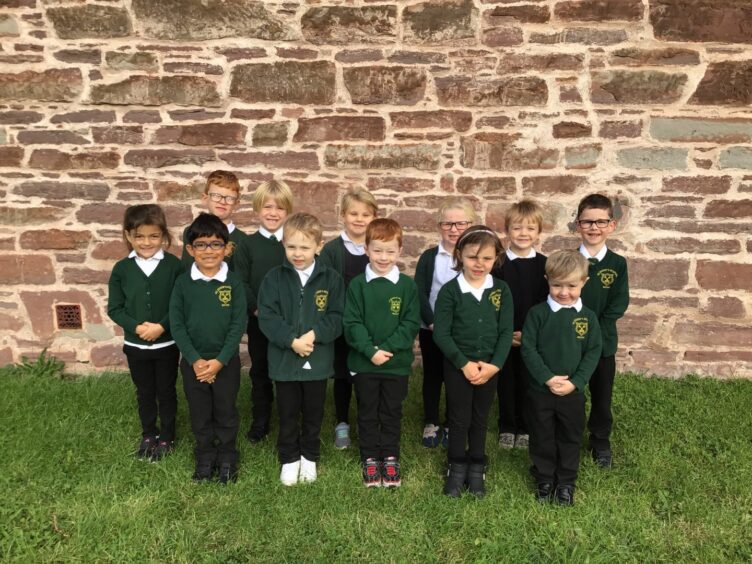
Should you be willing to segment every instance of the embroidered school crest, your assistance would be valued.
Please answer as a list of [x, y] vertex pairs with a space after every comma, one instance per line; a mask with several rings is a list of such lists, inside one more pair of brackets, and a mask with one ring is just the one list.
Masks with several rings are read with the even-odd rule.
[[604, 269], [596, 273], [602, 284], [603, 288], [610, 288], [614, 282], [618, 275], [614, 270], [610, 269]]
[[328, 290], [317, 290], [315, 294], [315, 304], [317, 308], [317, 311], [321, 312], [325, 311], [327, 306], [328, 300]]
[[584, 339], [588, 332], [589, 326], [587, 317], [580, 317], [573, 320], [573, 324], [577, 338], [581, 340]]
[[390, 309], [391, 314], [397, 316], [400, 314], [402, 298], [398, 297], [393, 297], [389, 299]]
[[230, 285], [225, 285], [217, 288], [215, 292], [219, 300], [223, 307], [229, 307], [231, 303], [232, 295], [232, 289]]
[[497, 312], [500, 310], [501, 304], [501, 289], [497, 289], [491, 292], [489, 296], [489, 300], [492, 304]]
[[228, 258], [232, 256], [236, 246], [235, 242], [231, 241], [227, 241], [229, 242], [226, 245], [226, 257], [229, 257]]

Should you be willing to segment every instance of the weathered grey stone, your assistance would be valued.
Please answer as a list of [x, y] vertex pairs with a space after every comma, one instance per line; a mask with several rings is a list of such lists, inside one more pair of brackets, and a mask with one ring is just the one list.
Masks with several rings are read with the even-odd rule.
[[66, 130], [30, 130], [26, 131], [19, 131], [17, 134], [17, 142], [28, 145], [35, 144], [87, 144], [91, 143], [88, 139], [72, 131]]
[[50, 181], [39, 181], [25, 182], [14, 188], [12, 193], [30, 197], [40, 197], [52, 200], [84, 199], [90, 201], [102, 201], [106, 200], [110, 192], [109, 186], [103, 183], [61, 182], [49, 180]]
[[383, 118], [374, 116], [324, 116], [315, 118], [299, 118], [298, 123], [298, 128], [293, 138], [294, 142], [354, 141], [360, 140], [371, 141], [383, 141], [385, 134], [385, 124]]
[[345, 85], [351, 96], [353, 103], [358, 104], [393, 104], [414, 105], [424, 98], [427, 81], [426, 71], [420, 68], [404, 67], [378, 67], [355, 67], [345, 68], [343, 72]]
[[546, 104], [548, 99], [548, 89], [544, 79], [533, 76], [528, 76], [494, 79], [478, 79], [462, 76], [454, 77], [437, 77], [435, 81], [439, 103], [448, 106], [480, 106], [484, 107], [505, 106], [519, 106], [526, 105], [541, 106]]
[[179, 165], [200, 165], [208, 161], [215, 160], [215, 155], [213, 150], [207, 149], [193, 149], [183, 150], [161, 149], [130, 150], [125, 154], [124, 163], [128, 165], [147, 169], [150, 168], [158, 168]]
[[297, 38], [297, 34], [280, 19], [271, 14], [261, 2], [241, 0], [133, 0], [132, 6], [135, 16], [142, 25], [146, 36], [160, 39], [197, 41], [233, 37], [243, 37], [270, 40], [292, 40]]
[[510, 52], [501, 54], [497, 70], [497, 74], [522, 74], [531, 70], [548, 72], [553, 71], [578, 71], [582, 70], [584, 62], [584, 55], [580, 54], [555, 53], [551, 54], [537, 55], [520, 54]]
[[627, 168], [640, 169], [665, 170], [686, 169], [688, 152], [686, 149], [663, 147], [638, 147], [632, 148], [622, 149], [617, 152], [617, 158], [620, 165]]
[[565, 167], [568, 169], [585, 169], [594, 168], [597, 164], [600, 157], [602, 148], [597, 144], [591, 144], [582, 146], [568, 147], [565, 150]]
[[626, 30], [622, 29], [607, 29], [585, 28], [574, 27], [576, 28], [568, 28], [552, 33], [531, 33], [529, 43], [549, 44], [553, 44], [566, 43], [564, 44], [579, 43], [589, 45], [612, 45], [626, 41], [628, 36]]
[[65, 62], [98, 65], [101, 61], [101, 51], [97, 49], [63, 49], [53, 53], [55, 59]]
[[414, 168], [420, 170], [435, 170], [439, 168], [442, 149], [440, 145], [426, 144], [413, 144], [409, 145], [328, 145], [325, 152], [325, 165], [337, 169], [395, 169]]
[[728, 43], [752, 43], [752, 4], [746, 0], [652, 0], [649, 2], [650, 18], [656, 38], [668, 41], [686, 41], [693, 42], [704, 41]]
[[0, 14], [0, 37], [15, 37], [19, 36], [19, 30], [18, 23], [15, 17], [8, 14]]
[[422, 43], [441, 43], [474, 38], [477, 26], [478, 12], [471, 0], [432, 0], [428, 2], [424, 2], [407, 6], [403, 9], [402, 16], [404, 28], [404, 38], [405, 42]]
[[333, 63], [325, 61], [304, 62], [294, 61], [286, 61], [272, 63], [239, 65], [233, 70], [229, 96], [248, 102], [275, 102], [309, 104], [333, 104], [335, 97], [335, 83], [336, 69]]
[[624, 20], [629, 21], [641, 20], [644, 8], [642, 0], [567, 0], [556, 4], [554, 13], [559, 19], [573, 21], [584, 21], [595, 22]]
[[652, 49], [642, 49], [634, 47], [629, 47], [614, 51], [609, 58], [612, 65], [629, 66], [653, 66], [676, 65], [696, 65], [700, 63], [700, 59], [699, 52], [694, 50], [678, 48]]
[[23, 100], [32, 100], [53, 102], [74, 101], [81, 94], [83, 86], [81, 71], [77, 69], [51, 69], [40, 72], [28, 71], [15, 74], [0, 74], [0, 100], [16, 101]]
[[669, 118], [660, 117], [651, 117], [650, 133], [653, 138], [658, 140], [678, 142], [704, 142], [727, 143], [745, 143], [752, 142], [752, 120], [736, 119]]
[[288, 122], [273, 122], [258, 124], [253, 128], [252, 141], [254, 147], [275, 146], [281, 146], [285, 144], [287, 140], [289, 126]]
[[[733, 106], [746, 106], [752, 104], [752, 59], [743, 61], [726, 61], [718, 63], [711, 63], [708, 67], [704, 76], [690, 100], [690, 104], [724, 105]], [[752, 42], [752, 35], [749, 41]]]
[[210, 80], [201, 77], [185, 76], [168, 76], [162, 77], [140, 76], [132, 76], [124, 81], [112, 84], [96, 84], [92, 86], [91, 95], [91, 102], [97, 104], [134, 105], [157, 106], [167, 104], [187, 105], [220, 106], [220, 100], [215, 83]]
[[301, 22], [303, 36], [308, 41], [315, 44], [331, 44], [346, 45], [360, 43], [378, 43], [391, 42], [396, 39], [396, 28], [397, 8], [393, 5], [379, 5], [375, 6], [352, 7], [346, 6], [326, 6], [309, 8], [302, 17]]
[[731, 147], [721, 152], [719, 162], [722, 169], [730, 168], [747, 169], [752, 169], [752, 148], [740, 146], [738, 147]]
[[140, 70], [150, 72], [158, 71], [159, 67], [157, 56], [153, 53], [141, 52], [128, 53], [118, 52], [107, 52], [105, 58], [107, 66], [116, 70]]
[[534, 169], [550, 169], [556, 166], [559, 154], [558, 150], [539, 147], [528, 149], [518, 146], [517, 141], [521, 138], [520, 134], [488, 132], [483, 132], [461, 138], [461, 146], [462, 150], [461, 161], [462, 166], [480, 170], [499, 170], [512, 171]]
[[676, 102], [682, 95], [684, 87], [687, 81], [687, 75], [681, 73], [673, 74], [656, 71], [636, 71], [617, 70], [593, 73], [591, 92], [592, 102], [608, 104], [618, 103], [633, 104], [664, 104]]
[[131, 23], [127, 10], [118, 7], [89, 4], [77, 6], [49, 7], [46, 12], [52, 22], [58, 36], [63, 39], [104, 38], [124, 37], [129, 35], [131, 31]]

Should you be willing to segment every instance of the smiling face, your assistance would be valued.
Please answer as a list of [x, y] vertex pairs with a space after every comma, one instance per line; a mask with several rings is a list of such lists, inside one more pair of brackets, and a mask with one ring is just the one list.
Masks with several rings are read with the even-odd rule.
[[496, 250], [493, 246], [488, 245], [481, 247], [481, 245], [466, 245], [462, 248], [460, 256], [462, 263], [462, 268], [463, 274], [468, 283], [475, 287], [480, 287], [484, 282], [487, 276], [491, 271], [495, 263], [497, 257]]
[[274, 233], [281, 227], [287, 215], [287, 210], [278, 204], [277, 201], [272, 198], [267, 198], [261, 207], [258, 211], [258, 214], [261, 226], [270, 232]]
[[582, 289], [588, 278], [582, 278], [576, 271], [568, 276], [558, 279], [553, 279], [549, 280], [550, 295], [552, 299], [561, 305], [566, 306], [574, 305], [580, 297]]
[[283, 242], [287, 259], [293, 266], [297, 270], [305, 270], [313, 264], [317, 253], [321, 250], [322, 242], [318, 242], [301, 231], [291, 231], [288, 233], [286, 228]]
[[344, 228], [348, 236], [353, 242], [362, 243], [365, 239], [366, 230], [368, 226], [375, 217], [374, 213], [371, 207], [363, 202], [353, 201], [343, 213]]
[[451, 253], [456, 245], [457, 241], [464, 231], [470, 226], [471, 222], [467, 215], [466, 211], [460, 208], [451, 208], [444, 211], [439, 222], [439, 232], [441, 236], [441, 240], [442, 246], [447, 252]]
[[235, 190], [218, 186], [214, 184], [210, 184], [206, 193], [202, 194], [201, 200], [211, 214], [216, 216], [226, 224], [230, 223], [232, 215], [239, 205], [239, 194]]
[[[190, 255], [194, 258], [196, 265], [203, 275], [211, 277], [219, 272], [221, 265], [228, 251], [228, 247], [220, 237], [214, 236], [208, 237], [205, 236], [196, 238], [192, 244], [186, 245], [186, 249]], [[212, 245], [216, 247], [212, 249]]]
[[540, 226], [535, 220], [525, 217], [514, 218], [506, 228], [506, 232], [509, 242], [509, 249], [516, 255], [522, 257], [527, 257], [531, 252], [534, 246], [538, 241], [540, 234]]
[[[591, 256], [596, 254], [601, 250], [607, 239], [611, 235], [615, 229], [615, 221], [609, 217], [609, 213], [606, 209], [592, 208], [585, 208], [578, 218], [576, 229], [580, 235], [585, 246]], [[595, 222], [599, 222], [603, 224], [600, 228]]]
[[372, 240], [366, 246], [366, 253], [370, 260], [371, 269], [378, 275], [383, 276], [392, 270], [400, 256], [402, 249], [399, 244], [398, 240], [395, 238], [388, 241], [378, 240]]
[[139, 257], [146, 259], [152, 258], [157, 252], [163, 248], [164, 242], [164, 235], [160, 227], [155, 225], [148, 225], [144, 224], [124, 234], [126, 238]]

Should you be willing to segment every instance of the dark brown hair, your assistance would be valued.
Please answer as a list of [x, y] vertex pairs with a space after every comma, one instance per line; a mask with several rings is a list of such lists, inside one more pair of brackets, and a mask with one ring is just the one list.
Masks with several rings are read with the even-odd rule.
[[489, 246], [494, 248], [496, 255], [495, 265], [499, 265], [502, 259], [504, 250], [500, 240], [496, 233], [486, 226], [482, 225], [476, 225], [470, 227], [462, 233], [457, 242], [453, 253], [453, 257], [455, 264], [454, 269], [458, 272], [462, 270], [462, 264], [461, 257], [464, 247], [470, 245], [479, 245], [479, 249]]
[[162, 234], [164, 246], [169, 247], [172, 243], [172, 238], [169, 232], [164, 212], [160, 206], [155, 204], [141, 204], [139, 205], [129, 206], [125, 211], [123, 222], [123, 238], [130, 252], [134, 249], [125, 236], [135, 230], [144, 225], [150, 225], [158, 227]]

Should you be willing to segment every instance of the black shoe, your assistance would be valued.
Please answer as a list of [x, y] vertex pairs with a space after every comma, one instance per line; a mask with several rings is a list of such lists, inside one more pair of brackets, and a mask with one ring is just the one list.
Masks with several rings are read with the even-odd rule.
[[553, 483], [547, 482], [541, 482], [537, 484], [536, 493], [536, 500], [542, 503], [546, 503], [551, 501], [552, 495], [554, 491], [554, 487]]
[[595, 448], [592, 452], [592, 457], [596, 465], [600, 468], [604, 469], [608, 469], [612, 468], [612, 454], [610, 449], [597, 450]]
[[268, 426], [255, 426], [250, 429], [246, 436], [247, 440], [252, 444], [256, 444], [260, 442], [266, 438], [269, 434], [269, 430]]
[[237, 482], [237, 469], [234, 463], [222, 463], [219, 468], [219, 476], [218, 480], [220, 485], [226, 485], [231, 482]]
[[197, 462], [194, 473], [191, 479], [195, 482], [203, 482], [208, 481], [212, 479], [214, 475], [215, 469], [214, 462], [201, 461]]
[[151, 462], [158, 462], [170, 454], [174, 451], [174, 441], [159, 440], [157, 445], [154, 449], [152, 453], [150, 458]]
[[557, 503], [562, 506], [572, 506], [574, 503], [574, 495], [575, 485], [558, 485], [555, 490], [555, 498]]
[[157, 438], [154, 436], [146, 436], [142, 438], [136, 453], [137, 457], [141, 460], [148, 460], [152, 457], [153, 452], [157, 445]]
[[485, 465], [483, 464], [474, 463], [469, 465], [467, 476], [468, 491], [472, 494], [479, 498], [483, 498], [486, 492], [485, 487]]
[[465, 487], [468, 470], [468, 463], [455, 463], [449, 463], [443, 494], [455, 498], [460, 497]]

